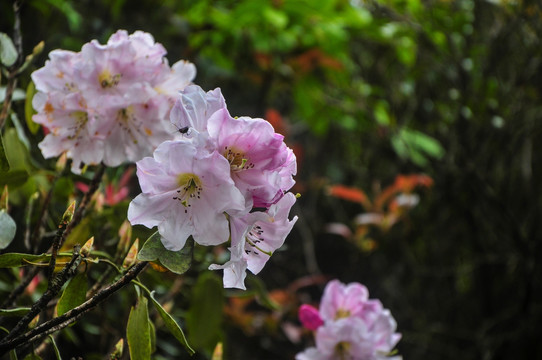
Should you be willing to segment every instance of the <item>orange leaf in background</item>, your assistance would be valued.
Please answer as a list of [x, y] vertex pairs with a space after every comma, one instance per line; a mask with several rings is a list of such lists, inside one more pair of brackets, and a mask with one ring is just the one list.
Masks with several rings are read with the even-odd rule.
[[417, 175], [398, 175], [395, 180], [395, 182], [393, 186], [400, 190], [404, 192], [409, 192], [413, 190], [417, 186], [431, 187], [434, 183], [432, 178], [426, 175], [421, 174]]
[[342, 63], [334, 58], [324, 53], [318, 48], [313, 48], [295, 57], [291, 62], [293, 66], [303, 73], [306, 73], [311, 71], [318, 67], [325, 67], [337, 70], [343, 69]]
[[265, 119], [272, 125], [276, 132], [286, 136], [287, 132], [287, 131], [283, 120], [281, 115], [276, 109], [270, 108], [266, 111], [265, 115]]
[[363, 205], [368, 203], [368, 199], [365, 193], [361, 190], [357, 188], [349, 187], [342, 185], [333, 185], [328, 188], [329, 195], [346, 200], [359, 203]]

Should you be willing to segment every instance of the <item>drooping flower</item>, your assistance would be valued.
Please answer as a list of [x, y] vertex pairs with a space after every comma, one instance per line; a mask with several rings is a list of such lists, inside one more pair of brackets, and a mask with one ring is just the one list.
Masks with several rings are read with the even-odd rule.
[[194, 240], [201, 245], [217, 245], [227, 241], [229, 236], [228, 222], [225, 213], [232, 211], [241, 211], [245, 209], [244, 198], [229, 175], [229, 164], [222, 156], [215, 152], [211, 153], [199, 148], [188, 142], [180, 141], [166, 141], [155, 150], [153, 158], [147, 157], [137, 162], [137, 173], [142, 191], [130, 204], [128, 211], [128, 219], [133, 224], [141, 224], [150, 228], [157, 226], [164, 245], [168, 250], [176, 251], [181, 249], [189, 236], [193, 236]]
[[258, 274], [276, 249], [280, 248], [297, 220], [297, 215], [292, 220], [288, 219], [290, 210], [296, 200], [295, 195], [287, 193], [276, 204], [272, 205], [267, 212], [253, 212], [240, 217], [230, 216], [231, 239], [230, 260], [223, 265], [212, 264], [208, 269], [215, 270], [224, 269], [224, 286], [245, 289], [244, 282], [246, 268], [254, 274]]
[[143, 156], [149, 156], [159, 143], [175, 137], [168, 116], [178, 91], [184, 89], [195, 77], [195, 66], [183, 60], [170, 67], [165, 57], [166, 51], [161, 44], [155, 42], [150, 34], [138, 31], [131, 35], [120, 29], [103, 45], [94, 40], [84, 45], [79, 53], [60, 50], [52, 51], [44, 67], [34, 72], [32, 78], [38, 91], [33, 104], [38, 113], [33, 117], [34, 121], [43, 125], [51, 131], [39, 145], [45, 158], [55, 156], [65, 152], [72, 160], [72, 171], [78, 173], [82, 164], [97, 164], [102, 162], [109, 166], [116, 166], [123, 162], [140, 160]]

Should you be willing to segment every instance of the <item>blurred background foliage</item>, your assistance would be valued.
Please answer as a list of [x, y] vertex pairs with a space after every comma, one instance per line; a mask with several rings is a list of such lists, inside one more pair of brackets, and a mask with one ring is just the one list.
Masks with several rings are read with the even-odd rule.
[[[91, 38], [104, 42], [117, 29], [149, 31], [167, 49], [170, 63], [184, 58], [197, 64], [196, 83], [208, 90], [221, 86], [232, 114], [268, 118], [298, 155], [299, 171], [295, 191], [302, 193], [295, 211], [300, 218], [282, 251], [276, 253], [258, 278], [249, 278], [249, 292], [222, 291], [214, 275], [200, 275], [212, 258], [204, 251], [196, 255], [196, 266], [183, 278], [148, 270], [145, 278], [170, 305], [172, 314], [187, 321], [189, 340], [201, 351], [195, 358], [207, 358], [218, 339], [224, 341], [225, 359], [289, 359], [310, 343], [308, 334], [301, 332], [295, 315], [300, 302], [317, 303], [326, 280], [361, 281], [394, 315], [403, 338], [397, 347], [405, 359], [514, 359], [542, 357], [539, 340], [542, 305], [541, 141], [542, 131], [542, 7], [537, 0], [204, 0], [192, 1], [156, 0], [26, 0], [21, 14], [25, 54], [43, 39], [46, 47], [33, 69], [42, 66], [50, 50], [61, 48], [77, 51]], [[20, 157], [11, 161], [20, 171], [18, 180], [0, 178], [0, 183], [10, 182], [13, 217], [21, 219], [32, 192], [43, 191], [55, 160], [44, 161], [38, 152], [25, 150], [24, 139], [35, 144], [44, 136], [40, 131], [33, 133], [16, 124], [16, 119], [7, 126], [3, 135], [6, 148]], [[110, 349], [124, 331], [102, 323], [102, 318], [113, 320], [135, 303], [136, 294], [125, 291], [85, 324], [85, 333], [75, 325], [56, 340], [67, 356], [91, 357], [93, 351]], [[112, 246], [130, 198], [111, 203], [79, 227], [108, 239], [102, 246]], [[157, 338], [156, 359], [189, 357], [165, 334]], [[78, 193], [72, 180], [61, 180], [57, 192], [62, 202], [51, 204], [55, 215], [60, 216], [69, 197]], [[0, 31], [11, 34], [13, 25], [11, 1], [0, 3]], [[115, 187], [124, 170], [108, 170], [107, 177]], [[24, 119], [24, 101], [16, 101], [13, 109]], [[19, 87], [26, 90], [30, 76], [21, 77]], [[136, 182], [132, 177], [130, 195], [138, 194]], [[206, 314], [221, 314], [222, 319], [205, 319]], [[199, 319], [213, 328], [207, 331], [197, 324]]]

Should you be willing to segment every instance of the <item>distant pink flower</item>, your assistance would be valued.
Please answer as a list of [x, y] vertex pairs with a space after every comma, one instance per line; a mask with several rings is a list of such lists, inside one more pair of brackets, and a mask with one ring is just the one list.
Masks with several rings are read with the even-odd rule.
[[168, 250], [176, 251], [182, 249], [188, 237], [192, 235], [196, 242], [202, 245], [217, 245], [228, 240], [229, 234], [228, 223], [225, 212], [232, 211], [241, 211], [245, 208], [243, 196], [235, 186], [229, 175], [229, 163], [217, 153], [209, 153], [187, 142], [177, 141], [165, 141], [155, 150], [153, 158], [147, 157], [137, 162], [137, 173], [142, 191], [129, 205], [128, 218], [132, 225], [141, 224], [150, 228], [157, 226], [164, 245]]
[[368, 299], [368, 291], [366, 287], [358, 283], [353, 283], [346, 285], [337, 280], [333, 280], [327, 284], [320, 305], [320, 311], [324, 320], [335, 320], [346, 317], [355, 316], [361, 316], [365, 303]]
[[[316, 347], [309, 348], [296, 356], [296, 360], [332, 360], [336, 359], [369, 360], [400, 359], [400, 357], [389, 358], [388, 356], [402, 336], [395, 332], [397, 325], [389, 310], [383, 308], [379, 300], [375, 299], [368, 299], [368, 292], [364, 285], [357, 283], [345, 284], [333, 279], [326, 287], [320, 304], [319, 315], [324, 324], [317, 327], [315, 339]], [[301, 317], [302, 312], [306, 315], [311, 313], [305, 308], [300, 309], [300, 320], [305, 324]]]
[[240, 217], [230, 216], [231, 240], [230, 259], [225, 265], [211, 265], [208, 269], [215, 270], [224, 269], [224, 286], [245, 289], [244, 282], [246, 268], [254, 274], [258, 274], [262, 269], [274, 251], [282, 246], [287, 236], [297, 220], [297, 215], [292, 220], [288, 219], [290, 210], [296, 199], [293, 194], [288, 193], [276, 204], [272, 205], [267, 212], [253, 212]]
[[320, 316], [318, 309], [310, 305], [304, 304], [299, 308], [298, 316], [300, 321], [304, 327], [310, 330], [315, 330], [319, 327], [324, 324], [323, 320]]

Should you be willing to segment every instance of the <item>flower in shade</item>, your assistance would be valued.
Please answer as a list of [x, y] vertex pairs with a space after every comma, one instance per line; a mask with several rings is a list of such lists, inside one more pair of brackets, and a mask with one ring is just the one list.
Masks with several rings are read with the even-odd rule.
[[109, 166], [116, 166], [127, 161], [133, 162], [149, 155], [163, 141], [174, 138], [168, 116], [178, 92], [186, 87], [195, 76], [195, 66], [183, 60], [170, 67], [165, 57], [166, 51], [162, 45], [155, 42], [150, 34], [138, 31], [130, 35], [124, 30], [118, 30], [104, 46], [95, 40], [83, 45], [80, 52], [57, 50], [51, 52], [45, 66], [31, 74], [38, 91], [33, 101], [37, 114], [33, 116], [34, 121], [43, 125], [50, 131], [39, 145], [45, 158], [57, 156], [64, 152], [72, 159], [72, 171], [78, 173], [83, 164], [97, 164], [101, 162]]
[[[402, 336], [395, 332], [397, 325], [389, 310], [384, 308], [378, 299], [368, 299], [368, 291], [365, 286], [358, 283], [344, 284], [334, 279], [325, 288], [318, 313], [314, 315], [314, 308], [303, 305], [299, 311], [300, 320], [305, 327], [311, 330], [316, 330], [316, 347], [309, 348], [296, 356], [296, 360], [331, 360], [336, 359], [369, 360], [400, 359], [400, 357], [388, 357], [395, 346]], [[317, 319], [310, 322], [306, 319]], [[320, 315], [320, 322], [316, 321]]]
[[202, 245], [217, 245], [227, 241], [229, 236], [228, 222], [225, 213], [232, 211], [240, 212], [245, 209], [244, 198], [229, 175], [229, 164], [222, 156], [215, 152], [211, 153], [199, 148], [188, 142], [180, 141], [166, 141], [155, 150], [153, 158], [147, 157], [137, 162], [137, 174], [142, 191], [129, 205], [128, 218], [132, 224], [141, 224], [150, 228], [157, 226], [164, 245], [168, 250], [176, 251], [182, 249], [188, 237], [192, 235], [196, 242]]
[[290, 231], [297, 220], [297, 215], [292, 220], [288, 219], [290, 210], [296, 199], [292, 193], [287, 193], [277, 203], [273, 205], [265, 212], [253, 212], [240, 217], [230, 216], [231, 239], [230, 260], [223, 265], [212, 264], [208, 269], [215, 270], [224, 269], [224, 287], [232, 287], [245, 289], [244, 281], [247, 269], [256, 275], [260, 272], [275, 250], [281, 247]]

